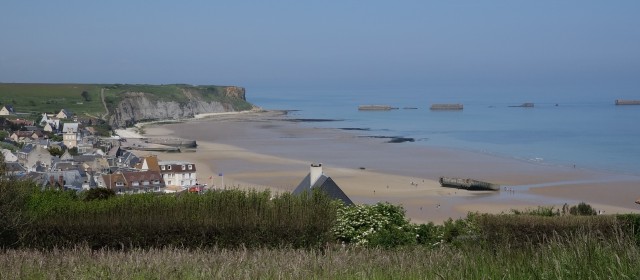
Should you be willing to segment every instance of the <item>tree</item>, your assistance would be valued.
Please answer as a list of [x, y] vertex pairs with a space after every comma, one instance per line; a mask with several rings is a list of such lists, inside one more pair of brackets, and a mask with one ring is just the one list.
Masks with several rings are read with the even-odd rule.
[[90, 102], [91, 98], [90, 94], [86, 91], [82, 91], [81, 95], [84, 100], [88, 102], [89, 100]]
[[70, 155], [75, 156], [79, 154], [78, 149], [77, 147], [75, 147], [68, 149], [68, 150], [70, 154]]
[[60, 148], [56, 147], [51, 147], [47, 149], [51, 156], [57, 156], [59, 157], [63, 155], [65, 151]]

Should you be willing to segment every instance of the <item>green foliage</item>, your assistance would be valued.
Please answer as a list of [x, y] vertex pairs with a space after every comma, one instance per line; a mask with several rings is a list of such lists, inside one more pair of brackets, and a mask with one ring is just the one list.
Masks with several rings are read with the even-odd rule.
[[20, 240], [20, 236], [27, 228], [30, 222], [29, 217], [25, 214], [24, 209], [27, 203], [30, 194], [33, 190], [33, 183], [29, 181], [18, 181], [14, 178], [6, 175], [6, 166], [1, 153], [0, 156], [0, 248], [13, 247], [17, 245]]
[[339, 241], [361, 245], [388, 247], [394, 247], [402, 245], [407, 245], [415, 243], [415, 237], [408, 220], [404, 217], [405, 210], [400, 206], [396, 206], [385, 202], [372, 205], [363, 205], [343, 206], [337, 209], [337, 220], [333, 230], [334, 235]]
[[79, 154], [78, 152], [78, 148], [76, 147], [72, 147], [74, 148], [69, 148], [68, 150], [69, 154], [73, 156], [77, 156]]
[[8, 137], [9, 137], [9, 133], [8, 132], [4, 130], [0, 130], [0, 140], [4, 139]]
[[569, 213], [573, 215], [580, 215], [584, 216], [595, 215], [597, 214], [597, 211], [591, 207], [592, 206], [583, 202], [582, 202], [577, 205], [578, 206], [573, 206], [569, 209]]
[[50, 155], [59, 157], [63, 155], [64, 154], [64, 150], [58, 147], [50, 147], [47, 149], [50, 154]]
[[217, 247], [277, 247], [281, 246], [302, 247], [317, 247], [331, 241], [330, 229], [335, 219], [335, 206], [329, 198], [321, 194], [314, 194], [307, 196], [293, 196], [288, 194], [272, 197], [269, 192], [227, 190], [207, 192], [203, 194], [186, 194], [173, 195], [141, 194], [117, 196], [106, 200], [81, 200], [72, 192], [46, 191], [33, 193], [26, 209], [33, 221], [23, 240], [23, 246], [39, 248], [65, 247], [86, 244], [94, 248], [106, 247], [113, 248], [146, 248], [172, 246], [192, 248]]
[[116, 196], [116, 194], [113, 190], [105, 188], [94, 188], [87, 191], [83, 192], [83, 201], [101, 200], [105, 200]]
[[524, 215], [543, 216], [547, 217], [560, 216], [560, 213], [561, 214], [559, 209], [555, 209], [555, 211], [553, 206], [549, 207], [538, 206], [536, 209], [530, 209], [522, 211], [522, 210], [513, 209], [511, 210], [512, 214], [519, 215]]

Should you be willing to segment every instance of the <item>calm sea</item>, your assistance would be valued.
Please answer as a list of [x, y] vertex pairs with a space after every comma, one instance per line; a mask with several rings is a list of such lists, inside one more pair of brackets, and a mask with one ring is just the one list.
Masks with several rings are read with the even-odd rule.
[[[407, 91], [374, 90], [350, 91], [294, 90], [257, 90], [249, 89], [247, 95], [250, 102], [267, 109], [300, 110], [292, 113], [295, 118], [318, 119], [336, 119], [341, 121], [306, 123], [310, 126], [317, 127], [360, 129], [356, 133], [366, 136], [397, 136], [414, 138], [416, 142], [389, 145], [421, 145], [469, 150], [545, 164], [570, 166], [621, 173], [640, 175], [640, 106], [614, 106], [615, 97], [594, 94], [568, 93], [551, 91], [516, 94], [506, 91], [497, 92], [488, 90], [484, 92], [440, 89]], [[463, 103], [464, 111], [430, 111], [431, 103]], [[358, 104], [382, 104], [401, 108], [393, 111], [358, 111]], [[525, 102], [535, 103], [533, 108], [508, 107]], [[402, 109], [405, 107], [415, 107], [418, 109]]]

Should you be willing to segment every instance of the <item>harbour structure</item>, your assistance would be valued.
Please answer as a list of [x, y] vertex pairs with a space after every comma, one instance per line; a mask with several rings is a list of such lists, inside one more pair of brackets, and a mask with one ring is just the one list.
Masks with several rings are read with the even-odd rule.
[[524, 103], [520, 105], [512, 105], [508, 107], [517, 107], [532, 108], [534, 107], [534, 103], [528, 102], [526, 103]]
[[456, 103], [454, 104], [448, 104], [444, 103], [446, 104], [432, 104], [430, 108], [432, 110], [463, 110], [463, 104]]
[[387, 105], [360, 105], [357, 110], [361, 110], [368, 111], [366, 110], [382, 111], [386, 111], [395, 109], [399, 109], [398, 108]]
[[500, 191], [500, 185], [482, 181], [466, 178], [460, 178], [440, 177], [439, 181], [442, 187], [449, 187], [470, 190], [479, 190]]
[[640, 105], [640, 100], [632, 100], [616, 99], [615, 101], [615, 105]]

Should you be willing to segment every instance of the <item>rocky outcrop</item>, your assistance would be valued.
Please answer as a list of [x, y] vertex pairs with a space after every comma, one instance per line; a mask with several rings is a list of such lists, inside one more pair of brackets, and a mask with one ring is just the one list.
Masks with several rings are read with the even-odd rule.
[[244, 88], [232, 86], [234, 87], [224, 87], [222, 91], [221, 101], [208, 101], [198, 89], [190, 88], [182, 89], [183, 98], [179, 101], [166, 100], [161, 98], [154, 94], [141, 92], [123, 92], [119, 102], [110, 111], [108, 119], [109, 124], [115, 128], [126, 127], [142, 121], [167, 120], [171, 120], [191, 118], [197, 114], [238, 111], [245, 109], [249, 109], [253, 106], [246, 102]]

